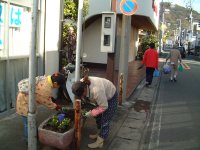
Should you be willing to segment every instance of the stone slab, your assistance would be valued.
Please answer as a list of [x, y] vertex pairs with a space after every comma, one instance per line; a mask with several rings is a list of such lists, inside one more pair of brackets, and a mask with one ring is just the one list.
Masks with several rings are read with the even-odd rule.
[[141, 131], [140, 130], [127, 127], [121, 127], [117, 135], [118, 137], [131, 140], [138, 141], [138, 143], [141, 137]]
[[122, 127], [126, 127], [138, 129], [143, 129], [144, 127], [145, 121], [141, 120], [134, 119], [130, 118], [127, 118], [123, 124]]
[[108, 149], [111, 150], [137, 150], [138, 148], [139, 142], [137, 141], [132, 140], [128, 140], [118, 137], [116, 137], [111, 144]]

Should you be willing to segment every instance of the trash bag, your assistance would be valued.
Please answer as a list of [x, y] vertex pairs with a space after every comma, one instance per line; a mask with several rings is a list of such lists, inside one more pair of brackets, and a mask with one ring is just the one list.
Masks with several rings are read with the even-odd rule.
[[183, 64], [179, 64], [178, 69], [181, 73], [184, 69], [182, 65]]
[[153, 75], [155, 77], [159, 77], [160, 75], [160, 73], [158, 69], [155, 69]]
[[163, 73], [165, 74], [169, 74], [171, 71], [171, 67], [166, 63], [163, 67]]

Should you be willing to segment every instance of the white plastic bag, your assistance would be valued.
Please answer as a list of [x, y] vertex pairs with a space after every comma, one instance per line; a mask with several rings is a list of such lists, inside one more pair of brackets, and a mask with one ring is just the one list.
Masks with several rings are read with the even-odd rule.
[[169, 74], [171, 72], [171, 68], [167, 62], [163, 67], [163, 70], [164, 74]]

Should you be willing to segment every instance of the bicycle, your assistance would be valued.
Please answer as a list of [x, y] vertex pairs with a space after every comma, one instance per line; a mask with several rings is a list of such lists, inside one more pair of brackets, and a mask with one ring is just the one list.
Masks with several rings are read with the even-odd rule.
[[[70, 63], [70, 64], [67, 65], [61, 68], [63, 69], [59, 72], [63, 73], [66, 79], [66, 87], [67, 91], [66, 92], [65, 91], [66, 95], [64, 93], [65, 99], [69, 102], [75, 103], [74, 102], [74, 93], [73, 95], [72, 90], [71, 88], [73, 84], [75, 81], [75, 65]], [[84, 66], [82, 63], [80, 66], [80, 77], [83, 78], [84, 76], [89, 74], [89, 68], [84, 67]]]

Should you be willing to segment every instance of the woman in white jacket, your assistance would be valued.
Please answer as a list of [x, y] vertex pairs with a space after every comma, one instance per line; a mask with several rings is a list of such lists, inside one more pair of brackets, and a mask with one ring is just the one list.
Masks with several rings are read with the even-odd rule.
[[116, 88], [111, 81], [108, 80], [104, 78], [94, 77], [85, 77], [79, 81], [78, 81], [74, 83], [72, 87], [72, 91], [76, 97], [77, 98], [82, 99], [85, 97], [90, 100], [90, 102], [96, 103], [97, 107], [90, 111], [85, 113], [86, 118], [87, 117], [95, 117], [98, 130], [97, 134], [91, 135], [88, 136], [92, 139], [98, 139], [93, 143], [88, 145], [89, 148], [99, 148], [103, 146], [104, 139], [105, 140], [108, 136], [109, 132], [109, 128], [111, 120], [113, 117], [117, 109], [117, 96]]

